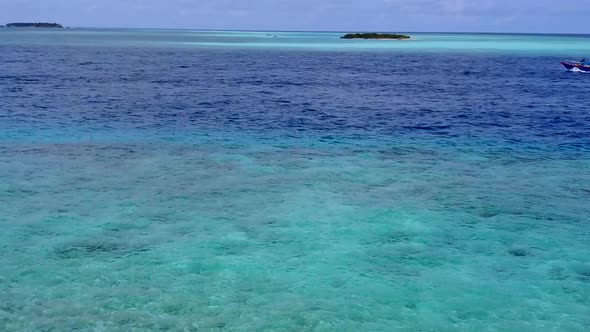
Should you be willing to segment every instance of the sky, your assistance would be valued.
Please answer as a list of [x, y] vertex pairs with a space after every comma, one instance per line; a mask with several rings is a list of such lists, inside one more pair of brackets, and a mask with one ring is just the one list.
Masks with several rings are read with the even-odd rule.
[[568, 3], [551, 0], [250, 0], [0, 0], [0, 23], [42, 21], [56, 22], [73, 27], [171, 28], [192, 29], [321, 31], [435, 32], [521, 32], [590, 33], [590, 0], [579, 0]]

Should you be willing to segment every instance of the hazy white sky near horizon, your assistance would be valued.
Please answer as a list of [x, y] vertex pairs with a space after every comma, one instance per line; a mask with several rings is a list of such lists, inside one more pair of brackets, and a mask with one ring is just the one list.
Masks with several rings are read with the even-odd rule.
[[590, 33], [590, 0], [576, 1], [571, 5], [564, 6], [552, 0], [327, 0], [0, 0], [0, 24], [15, 22], [45, 21], [58, 22], [68, 26], [81, 27], [129, 27], [217, 29], [333, 31], [429, 31], [556, 32]]

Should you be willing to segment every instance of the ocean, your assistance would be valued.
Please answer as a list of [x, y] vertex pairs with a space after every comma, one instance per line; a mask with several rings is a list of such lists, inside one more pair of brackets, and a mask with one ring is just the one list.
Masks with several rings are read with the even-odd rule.
[[0, 29], [0, 331], [497, 331], [585, 331], [590, 324], [590, 126], [589, 75], [564, 71], [559, 60], [590, 56], [590, 36], [560, 35], [413, 34], [410, 41], [339, 40], [339, 33], [92, 29]]

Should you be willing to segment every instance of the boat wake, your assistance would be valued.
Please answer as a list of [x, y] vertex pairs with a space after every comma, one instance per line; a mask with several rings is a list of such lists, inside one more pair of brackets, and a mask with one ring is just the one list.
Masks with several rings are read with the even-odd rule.
[[570, 69], [567, 71], [573, 72], [586, 74], [590, 74], [590, 71], [585, 71], [580, 69], [576, 67], [574, 67]]

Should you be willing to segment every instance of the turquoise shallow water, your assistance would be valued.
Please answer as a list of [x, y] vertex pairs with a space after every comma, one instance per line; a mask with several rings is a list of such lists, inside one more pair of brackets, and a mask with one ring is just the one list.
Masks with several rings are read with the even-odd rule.
[[433, 52], [454, 52], [458, 51], [532, 54], [582, 55], [590, 52], [590, 35], [557, 35], [489, 34], [410, 33], [412, 40], [400, 41], [384, 41], [342, 40], [338, 38], [345, 33], [337, 32], [328, 33], [324, 32], [273, 32], [176, 30], [138, 29], [77, 29], [35, 31], [37, 30], [9, 29], [0, 30], [0, 43], [12, 44], [64, 45], [154, 47], [181, 47], [185, 48], [206, 47], [228, 47], [254, 49], [290, 49], [336, 51], [384, 51], [407, 52], [424, 51]]
[[[335, 34], [284, 33], [304, 44], [321, 44], [322, 53], [304, 47], [256, 46], [250, 38], [263, 39], [276, 33], [105, 30], [21, 31], [0, 31], [0, 141], [0, 331], [146, 331], [585, 331], [590, 321], [590, 229], [590, 102], [574, 99], [563, 91], [585, 91], [590, 76], [562, 71], [557, 60], [584, 48], [586, 37], [457, 35], [419, 35], [448, 41], [414, 50], [381, 49], [384, 43], [354, 43], [334, 51]], [[519, 51], [482, 49], [481, 44], [492, 45], [505, 39]], [[194, 34], [216, 45], [192, 45]], [[554, 39], [569, 40], [565, 46], [553, 44]], [[427, 70], [415, 69], [425, 64], [437, 64]]]
[[2, 207], [2, 316], [5, 330], [65, 328], [231, 330], [508, 330], [583, 331], [587, 323], [590, 267], [587, 262], [587, 185], [589, 160], [555, 158], [543, 153], [519, 154], [406, 146], [402, 148], [315, 147], [281, 144], [226, 143], [202, 144], [3, 144], [1, 148], [2, 201], [10, 202]]

